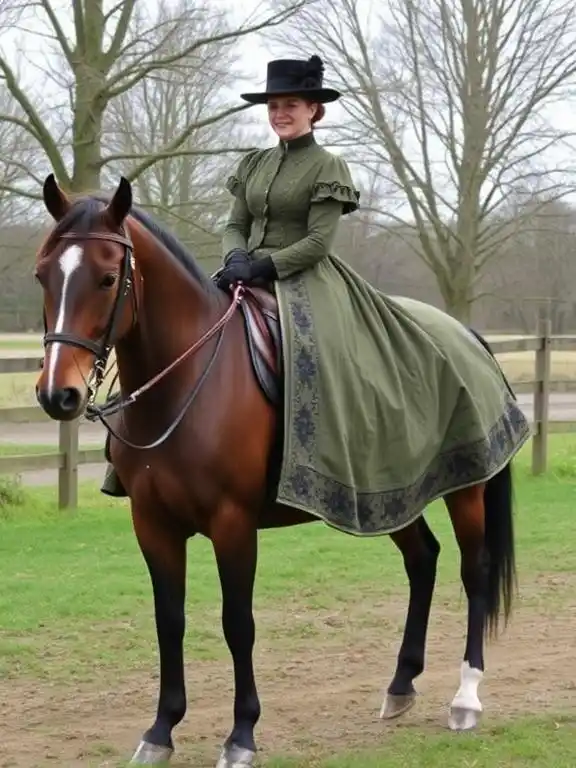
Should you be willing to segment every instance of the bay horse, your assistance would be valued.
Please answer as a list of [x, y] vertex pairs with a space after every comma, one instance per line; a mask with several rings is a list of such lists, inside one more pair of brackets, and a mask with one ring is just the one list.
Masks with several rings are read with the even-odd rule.
[[[50, 174], [43, 185], [43, 201], [55, 222], [37, 254], [35, 274], [43, 289], [45, 358], [35, 391], [40, 405], [53, 420], [71, 421], [90, 411], [111, 350], [115, 349], [121, 396], [121, 424], [113, 428], [105, 419], [106, 405], [97, 412], [112, 430], [111, 457], [129, 497], [134, 531], [149, 572], [153, 592], [160, 666], [157, 713], [151, 727], [146, 730], [131, 760], [132, 764], [160, 764], [169, 761], [174, 749], [172, 731], [184, 717], [187, 707], [183, 655], [187, 541], [196, 534], [206, 536], [212, 543], [221, 586], [223, 631], [233, 662], [235, 690], [232, 728], [220, 751], [217, 768], [252, 767], [256, 753], [254, 731], [261, 713], [253, 665], [255, 634], [253, 591], [257, 562], [258, 530], [317, 521], [313, 516], [275, 503], [273, 492], [278, 463], [277, 448], [282, 422], [272, 391], [279, 380], [271, 345], [277, 308], [273, 294], [237, 286], [232, 296], [218, 288], [171, 235], [133, 204], [131, 184], [123, 177], [112, 196], [69, 198]], [[460, 685], [450, 705], [448, 723], [452, 730], [468, 730], [478, 725], [483, 708], [477, 692], [484, 673], [484, 642], [510, 614], [515, 584], [512, 475], [509, 463], [488, 482], [451, 493], [444, 498], [460, 552], [462, 581], [468, 600], [467, 635], [460, 671]], [[409, 582], [409, 604], [395, 671], [385, 695], [380, 715], [386, 721], [406, 713], [415, 702], [414, 680], [424, 669], [426, 639], [440, 545], [422, 515], [415, 522], [389, 535], [402, 555]]]

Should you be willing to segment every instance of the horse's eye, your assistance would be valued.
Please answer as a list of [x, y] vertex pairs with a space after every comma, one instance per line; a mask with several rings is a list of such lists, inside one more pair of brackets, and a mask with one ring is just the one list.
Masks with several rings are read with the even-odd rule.
[[117, 275], [113, 273], [108, 273], [110, 274], [105, 275], [101, 281], [100, 287], [104, 289], [109, 289], [115, 284]]

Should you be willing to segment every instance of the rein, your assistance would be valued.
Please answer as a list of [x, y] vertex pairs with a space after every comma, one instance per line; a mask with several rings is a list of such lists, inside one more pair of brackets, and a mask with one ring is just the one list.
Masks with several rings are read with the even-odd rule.
[[[45, 311], [44, 316], [45, 335], [43, 340], [45, 348], [49, 343], [60, 343], [85, 349], [95, 355], [93, 372], [88, 383], [89, 399], [85, 414], [88, 421], [101, 421], [110, 433], [127, 447], [142, 450], [152, 449], [160, 445], [170, 436], [180, 423], [206, 380], [216, 360], [222, 344], [224, 330], [244, 296], [245, 288], [241, 283], [235, 286], [231, 304], [222, 317], [193, 344], [171, 363], [126, 397], [108, 405], [96, 406], [94, 401], [105, 376], [105, 371], [110, 353], [116, 341], [115, 332], [121, 318], [127, 295], [131, 292], [133, 303], [133, 328], [137, 321], [137, 302], [134, 290], [134, 268], [133, 245], [128, 233], [121, 234], [90, 232], [82, 235], [71, 232], [64, 233], [60, 238], [74, 240], [100, 240], [118, 243], [124, 246], [125, 250], [121, 268], [120, 284], [112, 311], [103, 336], [97, 342], [64, 332], [48, 332]], [[218, 340], [205, 369], [199, 378], [176, 418], [159, 438], [149, 444], [141, 445], [135, 444], [120, 436], [111, 426], [106, 418], [124, 409], [135, 402], [143, 394], [148, 391], [185, 360], [199, 350], [217, 333]]]

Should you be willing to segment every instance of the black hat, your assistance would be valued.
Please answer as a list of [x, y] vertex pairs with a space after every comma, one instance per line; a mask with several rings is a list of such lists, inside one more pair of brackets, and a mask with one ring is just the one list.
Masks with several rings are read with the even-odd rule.
[[241, 94], [241, 98], [253, 104], [265, 104], [270, 97], [288, 94], [305, 97], [317, 102], [324, 103], [336, 101], [342, 94], [336, 90], [323, 87], [324, 66], [319, 56], [313, 55], [307, 60], [285, 59], [279, 59], [269, 62], [267, 68], [267, 75], [266, 90], [262, 92]]

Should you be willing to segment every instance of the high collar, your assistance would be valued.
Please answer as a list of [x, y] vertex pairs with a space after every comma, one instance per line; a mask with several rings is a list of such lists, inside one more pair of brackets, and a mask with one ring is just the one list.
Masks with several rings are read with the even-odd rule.
[[279, 145], [282, 151], [288, 152], [309, 147], [316, 144], [315, 137], [313, 131], [296, 138], [284, 141], [285, 140], [280, 140]]

